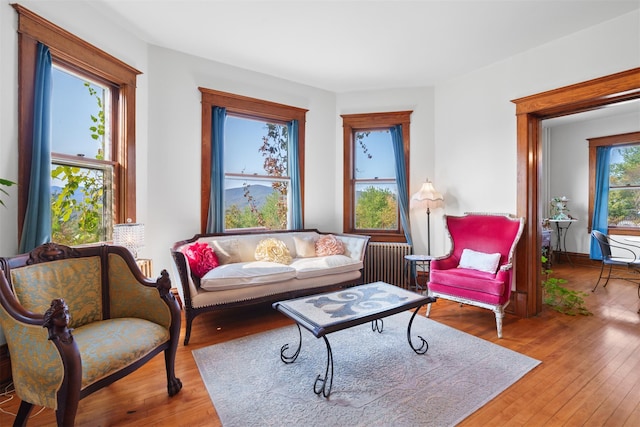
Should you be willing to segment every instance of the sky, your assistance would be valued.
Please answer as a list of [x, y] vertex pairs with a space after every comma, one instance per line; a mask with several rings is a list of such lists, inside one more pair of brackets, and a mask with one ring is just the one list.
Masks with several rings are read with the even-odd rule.
[[72, 155], [83, 154], [87, 157], [95, 158], [101, 145], [90, 137], [91, 133], [90, 128], [94, 124], [91, 119], [91, 115], [97, 116], [99, 110], [96, 98], [90, 95], [88, 90], [84, 85], [85, 80], [69, 74], [54, 67], [52, 73], [53, 77], [52, 118], [53, 122], [52, 131], [53, 144], [52, 151]]

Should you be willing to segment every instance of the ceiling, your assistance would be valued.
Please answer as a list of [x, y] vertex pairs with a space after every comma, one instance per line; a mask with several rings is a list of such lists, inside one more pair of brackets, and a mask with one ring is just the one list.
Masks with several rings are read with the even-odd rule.
[[[111, 20], [148, 43], [337, 93], [353, 91], [432, 86], [444, 80], [464, 74], [640, 8], [640, 0], [512, 0], [508, 1], [460, 0], [437, 1], [433, 0], [341, 1], [327, 0], [272, 1], [268, 0], [93, 0], [90, 4], [105, 18]], [[60, 3], [71, 3], [84, 0], [67, 0]]]

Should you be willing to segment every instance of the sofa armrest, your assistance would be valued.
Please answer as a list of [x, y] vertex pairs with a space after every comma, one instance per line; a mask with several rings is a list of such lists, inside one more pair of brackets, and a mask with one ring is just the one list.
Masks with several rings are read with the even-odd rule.
[[513, 264], [511, 263], [506, 263], [508, 264], [504, 264], [499, 267], [498, 272], [503, 271], [508, 271], [512, 269], [513, 268]]
[[345, 247], [345, 249], [350, 257], [355, 260], [364, 261], [366, 251], [370, 236], [362, 235], [349, 234], [331, 233], [321, 233], [324, 234], [332, 234], [342, 242]]
[[145, 278], [138, 270], [131, 267], [135, 264], [132, 257], [127, 261], [128, 253], [121, 253], [117, 247], [112, 247], [109, 256], [108, 272], [109, 276], [109, 300], [111, 317], [134, 317], [148, 320], [170, 329], [177, 317], [179, 326], [180, 312], [178, 304], [170, 290], [171, 283], [167, 271], [163, 270], [160, 277], [155, 281]]
[[[75, 368], [80, 374], [73, 376], [72, 381], [79, 383], [81, 377], [80, 358], [78, 349], [67, 327], [67, 318], [58, 324], [57, 331], [47, 327], [43, 314], [33, 313], [24, 309], [15, 298], [4, 275], [0, 274], [0, 325], [5, 336], [11, 357], [12, 374], [15, 390], [21, 398], [39, 406], [56, 407], [56, 397], [61, 387], [68, 386], [68, 377], [65, 384], [65, 375]], [[36, 355], [38, 363], [34, 364], [34, 355]]]
[[454, 268], [458, 268], [457, 267], [460, 261], [453, 256], [448, 257], [440, 258], [432, 260], [430, 264], [430, 271], [439, 270], [446, 270]]

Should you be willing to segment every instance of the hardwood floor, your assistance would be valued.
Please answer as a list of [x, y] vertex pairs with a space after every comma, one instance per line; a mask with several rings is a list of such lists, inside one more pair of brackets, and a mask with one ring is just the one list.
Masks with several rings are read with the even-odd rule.
[[[490, 311], [468, 306], [462, 306], [440, 299], [432, 309], [431, 319], [543, 361], [540, 365], [511, 387], [462, 422], [460, 426], [501, 425], [548, 426], [636, 426], [640, 425], [640, 318], [637, 286], [628, 282], [614, 281], [590, 294], [600, 269], [559, 265], [554, 267], [554, 276], [569, 279], [567, 287], [589, 291], [586, 303], [594, 316], [567, 316], [546, 308], [537, 318], [521, 319], [507, 314], [504, 321], [504, 339], [496, 338], [494, 315]], [[120, 381], [91, 395], [80, 402], [76, 423], [80, 426], [220, 426], [219, 419], [199, 374], [191, 353], [194, 349], [290, 324], [288, 319], [266, 305], [248, 309], [205, 314], [196, 319], [189, 346], [180, 345], [176, 370], [185, 387], [173, 399], [167, 396], [163, 357], [159, 356], [139, 370]], [[53, 425], [55, 418], [52, 410], [46, 409], [29, 420], [28, 426]], [[2, 411], [17, 412], [18, 402], [16, 398], [0, 405]], [[13, 422], [13, 416], [0, 412], [0, 425], [7, 426]]]

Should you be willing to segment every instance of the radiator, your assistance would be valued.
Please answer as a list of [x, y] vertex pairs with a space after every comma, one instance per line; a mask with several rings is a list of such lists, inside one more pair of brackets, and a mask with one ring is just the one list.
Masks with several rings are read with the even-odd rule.
[[404, 256], [411, 254], [411, 246], [405, 243], [370, 242], [368, 245], [364, 260], [364, 271], [363, 276], [365, 284], [377, 281], [381, 281], [407, 289], [409, 286], [409, 269], [405, 262]]

